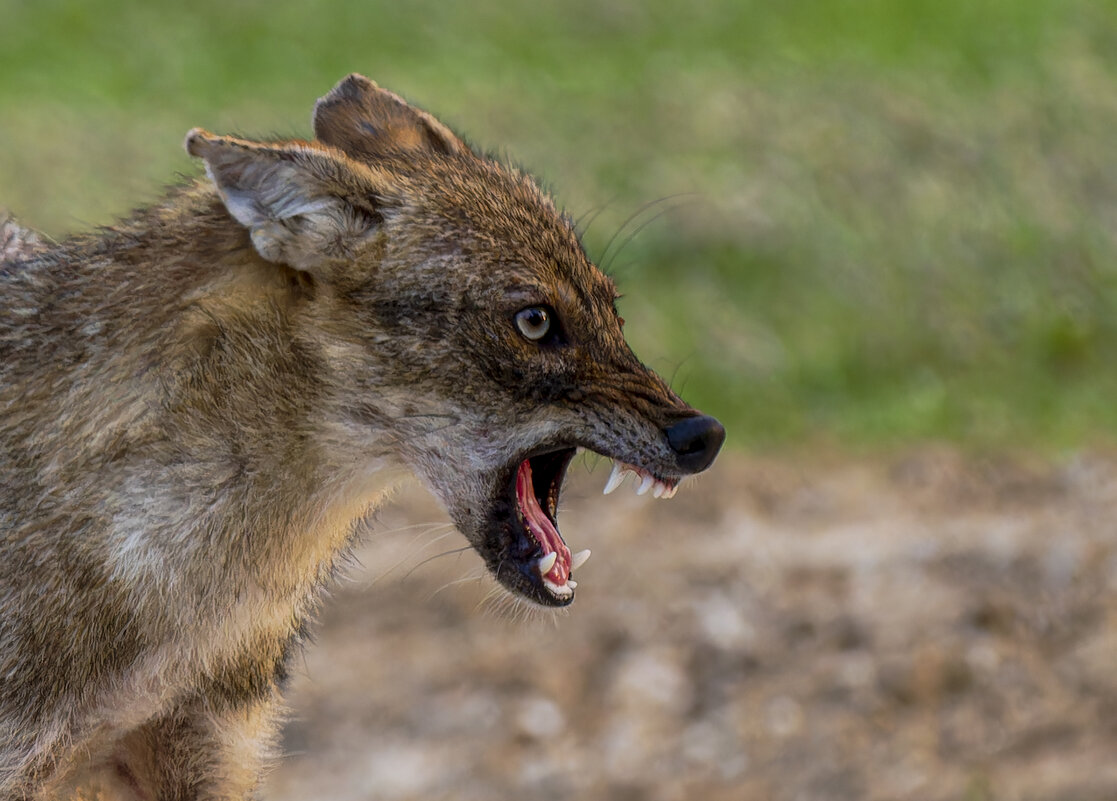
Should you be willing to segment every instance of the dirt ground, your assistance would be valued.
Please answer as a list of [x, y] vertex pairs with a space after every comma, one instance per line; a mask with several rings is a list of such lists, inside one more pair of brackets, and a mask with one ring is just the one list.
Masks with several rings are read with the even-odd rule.
[[358, 566], [329, 601], [290, 694], [293, 716], [281, 743], [288, 756], [269, 778], [265, 796], [274, 799], [516, 799], [642, 801], [785, 799], [1117, 800], [1117, 456], [1079, 455], [1053, 463], [966, 457], [949, 450], [927, 449], [888, 459], [760, 460], [729, 456], [670, 502], [633, 495], [630, 480], [613, 496], [601, 497], [607, 465], [574, 468], [559, 521], [571, 549], [592, 548], [594, 556], [577, 573], [578, 599], [565, 615], [528, 614], [495, 596], [472, 553], [446, 554], [464, 543], [424, 492], [409, 489], [373, 523]]

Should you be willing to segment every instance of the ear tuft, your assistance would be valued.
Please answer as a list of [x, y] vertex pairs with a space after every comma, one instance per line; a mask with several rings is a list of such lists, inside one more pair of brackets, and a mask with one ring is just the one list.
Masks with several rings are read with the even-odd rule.
[[341, 99], [358, 100], [366, 94], [382, 91], [376, 83], [362, 74], [353, 72], [336, 84], [327, 95], [319, 100], [318, 104], [327, 101]]
[[316, 103], [313, 116], [314, 133], [320, 141], [339, 148], [352, 157], [372, 161], [390, 154], [421, 152], [444, 155], [468, 153], [469, 147], [448, 128], [428, 113], [410, 105], [398, 95], [382, 88], [363, 75], [352, 73], [335, 85], [331, 91]]

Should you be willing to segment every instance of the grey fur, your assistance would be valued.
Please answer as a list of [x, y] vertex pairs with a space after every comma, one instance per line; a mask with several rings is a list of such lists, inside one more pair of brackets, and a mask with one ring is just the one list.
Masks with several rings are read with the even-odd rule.
[[[317, 105], [314, 142], [254, 142], [192, 131], [186, 148], [204, 161], [208, 174], [111, 229], [49, 246], [10, 221], [0, 221], [0, 745], [0, 798], [242, 799], [252, 797], [278, 725], [287, 663], [360, 518], [385, 499], [398, 478], [413, 471], [444, 502], [458, 526], [505, 585], [530, 595], [534, 586], [500, 568], [517, 541], [506, 525], [509, 470], [540, 448], [584, 446], [674, 482], [684, 476], [662, 432], [672, 419], [695, 414], [633, 356], [623, 340], [611, 282], [587, 260], [571, 227], [529, 178], [478, 155], [441, 123], [360, 76], [349, 76]], [[565, 340], [546, 346], [524, 339], [512, 321], [517, 310], [544, 303], [560, 317]]]

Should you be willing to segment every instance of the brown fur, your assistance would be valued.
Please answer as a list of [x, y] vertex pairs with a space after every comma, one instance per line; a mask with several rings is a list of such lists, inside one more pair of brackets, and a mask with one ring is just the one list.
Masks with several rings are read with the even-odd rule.
[[[314, 141], [254, 142], [191, 131], [186, 149], [204, 161], [209, 175], [113, 228], [48, 247], [9, 221], [0, 222], [0, 694], [0, 796], [7, 798], [243, 799], [251, 796], [275, 731], [287, 663], [355, 525], [409, 471], [424, 479], [502, 583], [542, 603], [561, 603], [506, 566], [529, 556], [509, 508], [508, 477], [529, 454], [556, 447], [588, 447], [672, 483], [706, 464], [686, 467], [664, 431], [695, 414], [625, 346], [611, 282], [587, 260], [571, 227], [529, 178], [476, 154], [443, 124], [360, 76], [349, 76], [317, 105]], [[516, 311], [536, 305], [552, 309], [562, 337], [534, 343], [516, 330]]]
[[39, 249], [45, 245], [37, 234], [19, 225], [11, 216], [0, 210], [0, 263], [22, 259], [29, 258]]

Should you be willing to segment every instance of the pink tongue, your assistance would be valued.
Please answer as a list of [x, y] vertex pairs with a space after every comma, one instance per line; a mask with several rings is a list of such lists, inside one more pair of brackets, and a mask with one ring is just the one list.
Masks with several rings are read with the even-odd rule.
[[538, 504], [533, 488], [530, 460], [525, 459], [519, 467], [516, 480], [516, 493], [520, 509], [531, 533], [542, 548], [544, 557], [552, 552], [558, 554], [554, 565], [546, 575], [547, 579], [560, 587], [568, 581], [571, 557], [570, 551], [554, 526]]

